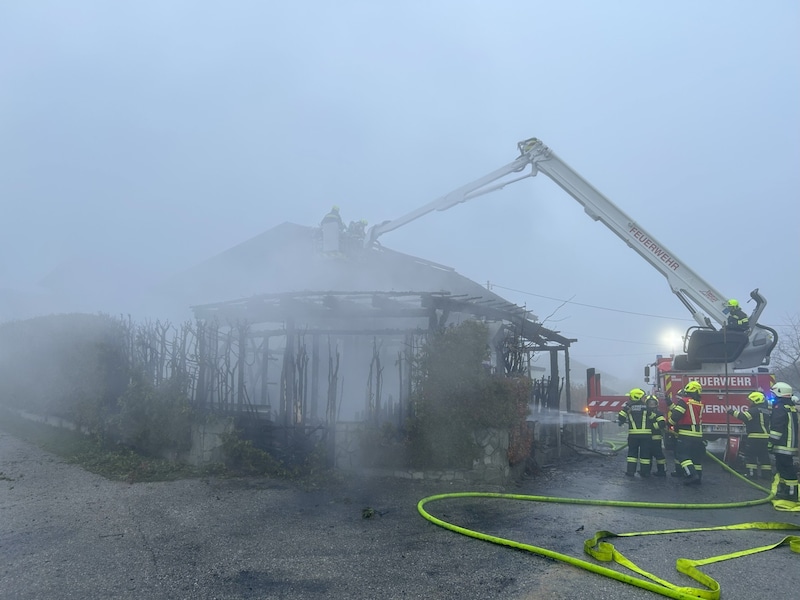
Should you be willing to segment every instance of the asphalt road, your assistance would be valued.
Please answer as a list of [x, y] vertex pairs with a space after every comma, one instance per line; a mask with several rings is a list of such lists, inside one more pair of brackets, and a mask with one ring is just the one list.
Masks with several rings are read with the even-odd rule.
[[[322, 487], [264, 479], [209, 479], [132, 485], [103, 479], [0, 432], [0, 597], [4, 600], [91, 599], [301, 599], [313, 598], [384, 599], [401, 598], [635, 600], [658, 598], [657, 594], [558, 561], [454, 533], [425, 520], [417, 511], [417, 501], [434, 494], [471, 491], [593, 499], [715, 503], [761, 498], [763, 494], [710, 465], [701, 488], [685, 487], [672, 478], [643, 480], [623, 477], [625, 457], [569, 453], [559, 465], [508, 487], [478, 490], [432, 482], [387, 478], [349, 477]], [[583, 552], [583, 542], [600, 529], [618, 533], [720, 525], [756, 521], [779, 521], [800, 525], [800, 513], [776, 512], [770, 504], [734, 509], [645, 509], [478, 498], [432, 501], [426, 508], [438, 517], [478, 531], [597, 563]], [[703, 558], [779, 542], [784, 536], [800, 532], [752, 532], [731, 531], [616, 538], [613, 544], [642, 567], [678, 585], [696, 585], [674, 569], [677, 557]], [[786, 547], [702, 567], [721, 583], [724, 600], [749, 600], [761, 596], [792, 598], [800, 596], [800, 556]], [[364, 508], [375, 510], [371, 518], [364, 518]], [[602, 565], [627, 574], [622, 566]]]

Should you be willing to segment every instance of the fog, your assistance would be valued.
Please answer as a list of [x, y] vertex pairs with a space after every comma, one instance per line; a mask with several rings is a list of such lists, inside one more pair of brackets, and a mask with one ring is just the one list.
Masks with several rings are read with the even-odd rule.
[[[366, 219], [370, 225], [401, 216], [515, 159], [517, 141], [536, 136], [710, 284], [745, 305], [751, 290], [758, 287], [769, 303], [760, 321], [778, 328], [797, 310], [800, 286], [797, 232], [800, 219], [800, 6], [796, 3], [694, 2], [679, 0], [665, 4], [628, 1], [378, 3], [362, 1], [112, 3], [80, 0], [73, 2], [4, 3], [0, 9], [0, 189], [4, 225], [0, 243], [0, 321], [74, 310], [174, 319], [190, 317], [189, 305], [290, 289], [291, 274], [304, 266], [278, 250], [287, 279], [219, 287], [218, 298], [177, 298], [160, 306], [145, 302], [151, 287], [168, 287], [205, 262], [286, 222], [313, 228], [335, 203], [346, 222]], [[693, 322], [662, 276], [547, 178], [540, 175], [442, 212], [434, 212], [380, 237], [385, 247], [445, 265], [538, 315], [547, 327], [577, 340], [570, 358], [640, 385], [643, 365], [680, 348], [676, 340]]]

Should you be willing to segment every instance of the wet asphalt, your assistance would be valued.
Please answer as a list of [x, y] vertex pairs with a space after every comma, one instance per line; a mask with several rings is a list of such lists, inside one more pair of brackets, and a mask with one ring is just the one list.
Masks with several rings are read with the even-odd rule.
[[[323, 485], [262, 479], [200, 479], [172, 482], [131, 484], [108, 481], [0, 431], [0, 596], [3, 600], [84, 599], [286, 599], [327, 598], [600, 599], [630, 600], [657, 598], [657, 594], [530, 552], [501, 546], [445, 530], [420, 516], [416, 502], [433, 494], [473, 491], [579, 499], [686, 503], [719, 503], [760, 499], [766, 494], [709, 464], [701, 487], [686, 487], [673, 478], [625, 478], [625, 458], [567, 449], [559, 463], [505, 487], [482, 487], [385, 477], [343, 476]], [[784, 522], [800, 526], [800, 513], [777, 512], [770, 503], [745, 508], [685, 509], [626, 508], [490, 498], [461, 498], [429, 502], [425, 508], [437, 517], [480, 532], [598, 564], [583, 552], [583, 542], [600, 530], [618, 533], [715, 526], [757, 521]], [[775, 543], [800, 531], [712, 531], [696, 533], [624, 537], [611, 540], [620, 551], [644, 568], [677, 585], [696, 585], [674, 569], [677, 557], [704, 558]], [[785, 546], [755, 555], [708, 565], [702, 569], [720, 582], [724, 600], [750, 600], [765, 594], [794, 599], [800, 588], [800, 556]], [[625, 574], [623, 567], [602, 564]]]

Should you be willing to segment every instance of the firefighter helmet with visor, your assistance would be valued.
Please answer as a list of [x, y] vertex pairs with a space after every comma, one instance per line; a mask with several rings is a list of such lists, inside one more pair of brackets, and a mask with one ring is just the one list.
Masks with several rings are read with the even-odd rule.
[[634, 388], [628, 392], [628, 395], [632, 400], [637, 401], [641, 400], [645, 395], [645, 391], [639, 388]]
[[693, 393], [702, 394], [702, 386], [696, 381], [689, 381], [684, 388], [684, 392], [688, 394]]
[[788, 384], [784, 382], [776, 382], [771, 388], [771, 390], [776, 397], [783, 398], [791, 398], [793, 393], [792, 387]]

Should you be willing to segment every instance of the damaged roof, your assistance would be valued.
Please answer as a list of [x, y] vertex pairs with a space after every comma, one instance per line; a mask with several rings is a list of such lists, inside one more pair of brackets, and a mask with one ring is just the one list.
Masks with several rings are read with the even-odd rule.
[[326, 330], [346, 325], [351, 332], [358, 322], [374, 328], [372, 318], [380, 318], [383, 324], [401, 319], [407, 329], [414, 319], [426, 326], [433, 325], [431, 318], [442, 319], [451, 313], [463, 313], [490, 320], [511, 322], [524, 338], [565, 345], [573, 341], [543, 327], [532, 314], [446, 266], [378, 246], [370, 248], [350, 248], [346, 253], [326, 254], [321, 251], [319, 228], [298, 225], [286, 222], [206, 260], [169, 281], [163, 290], [183, 295], [198, 319], [215, 319], [221, 322], [279, 323], [291, 319], [303, 319], [326, 323]]

